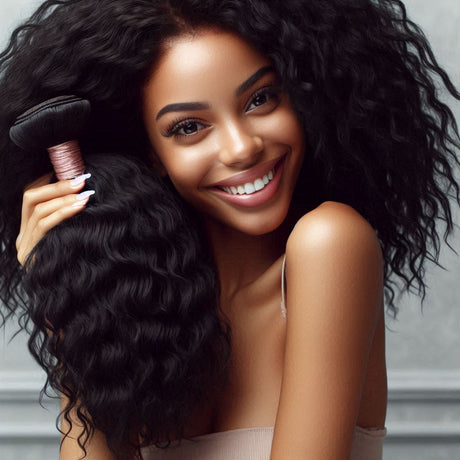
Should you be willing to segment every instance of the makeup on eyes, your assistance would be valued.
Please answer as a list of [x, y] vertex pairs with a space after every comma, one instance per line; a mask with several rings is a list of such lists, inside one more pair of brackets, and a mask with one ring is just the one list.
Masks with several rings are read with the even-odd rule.
[[184, 117], [180, 117], [172, 120], [167, 126], [165, 130], [160, 133], [167, 138], [175, 136], [189, 136], [194, 134], [199, 131], [196, 131], [193, 133], [179, 133], [180, 129], [186, 128], [188, 124], [189, 125], [198, 124], [202, 125], [206, 127], [206, 125], [200, 120], [192, 118], [186, 116]]
[[[250, 100], [251, 103], [255, 101], [253, 100], [260, 96], [269, 96], [270, 98], [277, 97], [282, 93], [283, 89], [279, 86], [277, 86], [273, 84], [269, 84], [259, 89], [252, 94]], [[247, 106], [246, 111], [251, 111], [255, 109], [253, 109], [249, 110], [249, 106], [248, 108]], [[268, 100], [265, 102], [264, 103], [268, 103]], [[256, 108], [258, 107], [260, 106], [256, 106]]]
[[[200, 119], [188, 116], [184, 116], [173, 119], [164, 130], [161, 130], [161, 135], [168, 138], [172, 137], [181, 138], [195, 135], [202, 130], [207, 128], [209, 124]], [[246, 112], [252, 112], [260, 107], [263, 107], [275, 98], [279, 98], [275, 102], [277, 103], [272, 109], [276, 108], [276, 107], [280, 101], [279, 97], [283, 90], [281, 86], [270, 83], [253, 92], [250, 97], [245, 109]], [[200, 125], [204, 128], [194, 130], [193, 132], [185, 133], [187, 132], [181, 133], [178, 131], [194, 125]], [[252, 108], [249, 107], [254, 103], [256, 98], [262, 97], [265, 96], [266, 100]]]

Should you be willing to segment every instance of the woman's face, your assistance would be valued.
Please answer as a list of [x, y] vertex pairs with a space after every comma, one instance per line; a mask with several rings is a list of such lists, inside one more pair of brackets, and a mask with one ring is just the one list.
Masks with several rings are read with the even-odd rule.
[[156, 155], [180, 195], [200, 212], [207, 221], [216, 221], [247, 234], [258, 235], [275, 230], [283, 221], [286, 216], [304, 155], [304, 138], [300, 124], [287, 96], [280, 87], [280, 82], [269, 60], [236, 35], [221, 31], [207, 30], [192, 36], [184, 36], [169, 41], [165, 53], [155, 67], [144, 91], [144, 122]]

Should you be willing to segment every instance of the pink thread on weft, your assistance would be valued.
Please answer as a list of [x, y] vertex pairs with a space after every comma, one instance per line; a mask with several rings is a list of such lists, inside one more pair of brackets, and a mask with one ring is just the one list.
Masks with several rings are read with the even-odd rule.
[[51, 147], [47, 149], [57, 177], [60, 180], [65, 180], [72, 179], [84, 173], [85, 167], [78, 142], [79, 141], [73, 140]]

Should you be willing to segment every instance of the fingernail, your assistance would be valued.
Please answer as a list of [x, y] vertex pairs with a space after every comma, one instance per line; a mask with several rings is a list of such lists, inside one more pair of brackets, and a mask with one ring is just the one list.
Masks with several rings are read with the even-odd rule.
[[78, 201], [76, 201], [73, 205], [72, 203], [72, 208], [81, 208], [85, 206], [89, 199], [89, 197], [86, 198]]
[[77, 195], [76, 198], [77, 201], [81, 201], [86, 199], [90, 197], [91, 195], [95, 194], [95, 190], [87, 190], [89, 191], [85, 191]]
[[71, 181], [70, 183], [71, 187], [76, 187], [80, 186], [83, 182], [91, 177], [91, 173], [88, 173], [78, 176]]

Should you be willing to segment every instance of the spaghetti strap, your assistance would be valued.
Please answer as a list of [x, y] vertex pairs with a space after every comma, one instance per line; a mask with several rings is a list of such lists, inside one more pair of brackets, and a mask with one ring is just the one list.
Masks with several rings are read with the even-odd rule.
[[287, 312], [285, 302], [285, 267], [286, 255], [285, 253], [283, 260], [282, 268], [281, 281], [281, 292], [282, 296], [281, 303], [281, 312], [284, 319], [286, 319], [286, 314]]

